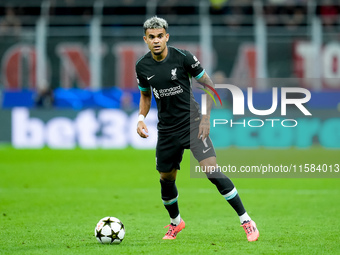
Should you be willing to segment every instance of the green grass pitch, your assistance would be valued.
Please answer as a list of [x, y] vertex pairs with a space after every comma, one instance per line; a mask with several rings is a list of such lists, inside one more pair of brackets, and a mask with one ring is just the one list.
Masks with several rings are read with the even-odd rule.
[[[181, 214], [186, 223], [186, 227], [178, 236], [176, 240], [161, 240], [166, 231], [163, 227], [169, 223], [169, 219], [161, 201], [159, 177], [155, 169], [154, 150], [135, 150], [130, 148], [122, 150], [17, 150], [3, 146], [0, 150], [0, 254], [340, 254], [339, 232], [340, 194], [340, 179], [323, 179], [237, 178], [233, 180], [249, 214], [256, 222], [260, 231], [259, 242], [248, 243], [244, 232], [239, 223], [237, 215], [209, 181], [205, 179], [190, 178], [189, 165], [189, 152], [186, 152], [178, 178], [179, 200]], [[126, 229], [125, 240], [119, 245], [102, 245], [94, 238], [94, 229], [97, 221], [106, 216], [113, 216], [122, 220]], [[299, 153], [309, 153], [295, 149], [271, 151], [257, 150], [240, 150], [233, 148], [226, 150], [231, 159], [248, 153], [254, 158], [275, 156], [278, 164], [299, 157]], [[339, 151], [326, 150], [316, 147], [311, 150], [314, 159], [325, 160], [329, 157], [340, 160]], [[244, 155], [242, 159], [246, 165], [253, 163]]]

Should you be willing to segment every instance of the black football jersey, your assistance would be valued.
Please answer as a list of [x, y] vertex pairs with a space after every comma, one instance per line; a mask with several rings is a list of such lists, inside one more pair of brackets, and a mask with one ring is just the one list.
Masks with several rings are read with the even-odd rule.
[[192, 92], [191, 77], [198, 79], [202, 77], [205, 72], [201, 66], [197, 58], [188, 51], [168, 46], [168, 54], [164, 60], [159, 62], [153, 59], [150, 51], [136, 62], [136, 68], [138, 86], [141, 91], [147, 91], [151, 89], [157, 104], [158, 114], [158, 128], [159, 132], [171, 132], [190, 127], [190, 119], [194, 120], [200, 117], [200, 109], [199, 105], [195, 100]]

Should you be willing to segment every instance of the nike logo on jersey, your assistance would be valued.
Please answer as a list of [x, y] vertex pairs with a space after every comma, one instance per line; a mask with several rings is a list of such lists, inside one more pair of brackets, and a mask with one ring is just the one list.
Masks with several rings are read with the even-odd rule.
[[203, 150], [203, 154], [204, 154], [211, 149], [211, 147], [205, 150]]
[[153, 76], [147, 77], [147, 80], [153, 79], [152, 78], [156, 75], [151, 75]]

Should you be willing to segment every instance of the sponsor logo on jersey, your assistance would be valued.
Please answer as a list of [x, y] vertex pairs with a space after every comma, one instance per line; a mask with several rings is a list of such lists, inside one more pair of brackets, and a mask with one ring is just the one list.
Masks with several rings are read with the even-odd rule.
[[160, 97], [165, 97], [172, 96], [183, 93], [183, 90], [179, 84], [178, 86], [165, 89], [161, 89], [157, 91], [157, 89], [155, 88], [153, 88], [154, 96], [158, 99], [162, 98]]
[[193, 68], [195, 68], [200, 65], [200, 63], [198, 59], [197, 60], [196, 56], [193, 56], [193, 58], [196, 62], [190, 66]]
[[158, 99], [160, 99], [159, 95], [156, 89], [157, 88], [153, 88], [153, 90], [154, 96]]

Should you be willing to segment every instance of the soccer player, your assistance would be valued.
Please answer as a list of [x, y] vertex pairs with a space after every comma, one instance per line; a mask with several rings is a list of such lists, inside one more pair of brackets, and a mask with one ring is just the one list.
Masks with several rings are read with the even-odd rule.
[[[215, 151], [209, 135], [210, 129], [210, 121], [211, 99], [208, 103], [207, 115], [201, 115], [200, 108], [193, 95], [191, 84], [191, 77], [195, 78], [199, 83], [206, 87], [215, 86], [201, 65], [197, 58], [187, 51], [168, 46], [169, 35], [167, 31], [168, 26], [167, 21], [156, 16], [144, 21], [144, 41], [150, 50], [147, 54], [137, 61], [136, 66], [138, 85], [141, 92], [137, 132], [142, 138], [148, 138], [148, 130], [144, 120], [148, 113], [151, 105], [152, 91], [156, 101], [158, 112], [158, 139], [156, 149], [156, 168], [160, 173], [161, 195], [165, 207], [169, 214], [171, 222], [168, 231], [162, 239], [175, 239], [178, 233], [185, 228], [185, 223], [180, 215], [178, 204], [178, 193], [175, 182], [177, 173], [180, 167], [184, 150], [189, 148], [203, 169], [208, 169], [212, 166], [217, 168]], [[256, 241], [259, 236], [259, 232], [254, 221], [250, 218], [245, 209], [234, 185], [231, 180], [220, 171], [211, 171], [206, 174], [208, 178], [217, 188], [220, 193], [234, 209], [240, 218], [241, 225], [246, 232], [248, 241]]]

